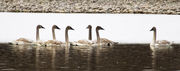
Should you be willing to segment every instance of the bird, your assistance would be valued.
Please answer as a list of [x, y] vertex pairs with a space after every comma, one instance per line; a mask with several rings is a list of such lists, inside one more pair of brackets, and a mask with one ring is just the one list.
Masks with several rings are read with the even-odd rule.
[[44, 46], [44, 42], [40, 40], [39, 31], [39, 29], [46, 29], [41, 25], [37, 25], [36, 30], [36, 42], [32, 43], [35, 45], [40, 46]]
[[89, 33], [88, 31], [88, 40], [79, 40], [72, 43], [73, 46], [88, 46], [92, 45], [92, 27], [93, 26], [89, 25], [85, 28], [88, 29]]
[[72, 44], [69, 44], [69, 40], [68, 31], [70, 30], [74, 30], [71, 26], [67, 26], [65, 30], [65, 41], [66, 45], [64, 46], [70, 46]]
[[155, 49], [152, 47], [159, 46], [169, 46], [173, 43], [168, 42], [170, 41], [164, 40], [156, 40], [157, 32], [157, 31], [156, 27], [151, 27], [153, 28], [149, 31], [153, 31], [153, 40], [150, 44], [150, 45], [152, 48], [150, 49]]
[[100, 38], [99, 31], [99, 30], [103, 30], [105, 29], [100, 26], [97, 26], [96, 28], [96, 32], [97, 40], [95, 41], [93, 41], [93, 46], [99, 45], [97, 46], [101, 45], [102, 46], [111, 46], [115, 44], [116, 43], [108, 39], [104, 38]]
[[32, 44], [33, 41], [25, 38], [20, 38], [14, 41], [10, 42], [10, 44], [17, 45], [25, 45]]
[[56, 38], [55, 33], [55, 29], [59, 29], [60, 31], [60, 29], [57, 25], [53, 25], [52, 28], [52, 32], [53, 40], [49, 40], [45, 42], [45, 46], [59, 46], [63, 43], [61, 41], [57, 41]]

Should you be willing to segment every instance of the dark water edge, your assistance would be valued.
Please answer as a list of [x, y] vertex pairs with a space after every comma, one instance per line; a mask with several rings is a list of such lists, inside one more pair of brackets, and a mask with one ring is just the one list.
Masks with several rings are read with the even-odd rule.
[[122, 44], [116, 45], [112, 47], [68, 47], [70, 48], [64, 47], [45, 47], [25, 46], [14, 46], [6, 44], [0, 44], [0, 71], [179, 71], [180, 69], [180, 44], [173, 44], [172, 47], [168, 47], [168, 49], [165, 48], [152, 51], [150, 48], [149, 44]]

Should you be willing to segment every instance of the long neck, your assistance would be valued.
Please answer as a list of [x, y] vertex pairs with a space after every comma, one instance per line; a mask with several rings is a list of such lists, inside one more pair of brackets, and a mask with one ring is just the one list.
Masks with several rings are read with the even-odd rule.
[[52, 30], [53, 40], [56, 40], [55, 33], [55, 29], [53, 27]]
[[89, 28], [89, 38], [87, 39], [92, 40], [92, 28]]
[[36, 28], [36, 41], [39, 41], [40, 40], [39, 35], [39, 28]]
[[156, 30], [154, 30], [153, 37], [153, 43], [156, 43]]
[[68, 33], [68, 29], [66, 29], [65, 32], [65, 39], [67, 45], [69, 42]]
[[98, 44], [100, 44], [100, 40], [99, 31], [96, 29], [97, 41]]

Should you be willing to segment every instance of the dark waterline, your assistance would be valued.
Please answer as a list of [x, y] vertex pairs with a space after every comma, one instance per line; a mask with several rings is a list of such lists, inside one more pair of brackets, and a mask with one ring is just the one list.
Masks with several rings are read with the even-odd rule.
[[171, 47], [167, 49], [161, 49], [154, 51], [154, 52], [150, 49], [149, 44], [134, 44], [128, 45], [126, 44], [122, 45], [118, 45], [111, 47], [69, 47], [71, 48], [63, 47], [42, 47], [22, 46], [12, 46], [5, 44], [0, 44], [0, 71], [175, 71], [180, 70], [180, 45], [174, 45]]

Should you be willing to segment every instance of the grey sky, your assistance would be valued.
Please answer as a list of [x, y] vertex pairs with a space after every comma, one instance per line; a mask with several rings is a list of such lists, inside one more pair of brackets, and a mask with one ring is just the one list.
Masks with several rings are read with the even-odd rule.
[[65, 39], [64, 40], [65, 27], [68, 25], [72, 26], [75, 30], [76, 31], [69, 31], [69, 35], [70, 41], [74, 41], [82, 39], [87, 39], [88, 31], [89, 30], [85, 29], [90, 23], [93, 27], [93, 39], [96, 39], [95, 28], [97, 25], [101, 26], [105, 29], [104, 31], [100, 31], [100, 36], [103, 38], [107, 38], [114, 41], [123, 42], [127, 42], [131, 43], [134, 42], [138, 43], [151, 42], [152, 38], [152, 32], [148, 31], [152, 28], [150, 27], [156, 26], [157, 28], [158, 34], [157, 39], [164, 40], [174, 41], [179, 43], [180, 41], [180, 15], [151, 15], [131, 14], [57, 14], [49, 13], [51, 14], [43, 13], [0, 13], [0, 22], [1, 20], [0, 27], [0, 42], [7, 42], [15, 40], [21, 37], [30, 39], [35, 41], [36, 25], [41, 24], [47, 29], [43, 30], [45, 29], [40, 30], [40, 39], [44, 41], [52, 39], [51, 29], [52, 25], [56, 24], [57, 25], [62, 29], [60, 30], [56, 30], [56, 36], [57, 40], [64, 41]]

